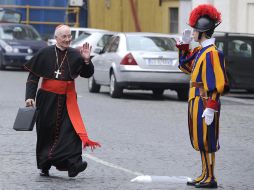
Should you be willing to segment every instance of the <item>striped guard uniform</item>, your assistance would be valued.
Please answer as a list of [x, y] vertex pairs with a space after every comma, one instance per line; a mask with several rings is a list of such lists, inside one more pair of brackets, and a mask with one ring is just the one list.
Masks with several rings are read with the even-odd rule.
[[[226, 83], [225, 60], [222, 52], [218, 50], [214, 44], [214, 38], [206, 40], [201, 44], [203, 45], [198, 47], [191, 51], [189, 50], [189, 46], [185, 44], [179, 45], [177, 46], [179, 50], [179, 68], [185, 73], [191, 75], [188, 104], [188, 123], [190, 139], [192, 145], [195, 150], [210, 153], [215, 152], [220, 149], [219, 140], [219, 125], [220, 109], [221, 105], [220, 101], [220, 97], [224, 90], [224, 87]], [[206, 107], [216, 110], [212, 124], [209, 126], [205, 123], [205, 119], [201, 117], [203, 112]]]

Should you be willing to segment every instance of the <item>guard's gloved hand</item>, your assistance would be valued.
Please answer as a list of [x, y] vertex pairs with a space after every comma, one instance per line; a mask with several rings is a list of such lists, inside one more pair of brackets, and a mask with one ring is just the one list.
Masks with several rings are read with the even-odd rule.
[[191, 30], [189, 29], [185, 29], [182, 36], [182, 43], [185, 44], [190, 44], [191, 40], [192, 42]]
[[202, 115], [202, 119], [204, 117], [205, 118], [205, 122], [208, 126], [211, 125], [212, 121], [213, 123], [214, 117], [214, 112], [215, 112], [217, 111], [211, 108], [206, 108], [203, 113]]

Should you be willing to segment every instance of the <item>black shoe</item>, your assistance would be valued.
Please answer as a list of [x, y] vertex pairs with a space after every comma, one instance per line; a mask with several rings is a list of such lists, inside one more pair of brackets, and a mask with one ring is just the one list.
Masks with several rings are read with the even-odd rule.
[[217, 182], [213, 180], [214, 181], [208, 182], [201, 182], [196, 184], [195, 187], [198, 188], [217, 188]]
[[42, 169], [40, 173], [40, 176], [43, 176], [48, 177], [49, 175], [49, 170], [45, 169]]
[[189, 181], [187, 181], [187, 185], [190, 186], [195, 186], [198, 182], [199, 184], [199, 181], [193, 180]]
[[82, 164], [81, 164], [77, 166], [75, 166], [75, 165], [68, 170], [68, 176], [71, 177], [76, 177], [79, 173], [84, 171], [87, 167], [87, 162], [85, 161], [83, 161]]

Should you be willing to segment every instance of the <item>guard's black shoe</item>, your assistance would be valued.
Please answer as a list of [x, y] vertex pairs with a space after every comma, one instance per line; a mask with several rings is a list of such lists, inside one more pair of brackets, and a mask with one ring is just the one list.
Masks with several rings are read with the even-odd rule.
[[195, 187], [198, 188], [217, 188], [217, 182], [213, 180], [210, 182], [201, 182], [196, 184]]
[[76, 165], [75, 167], [75, 165], [68, 170], [68, 176], [71, 177], [76, 177], [79, 173], [84, 171], [87, 167], [87, 163], [88, 162], [84, 161], [79, 165]]
[[190, 186], [194, 186], [198, 183], [200, 182], [192, 179], [191, 181], [187, 181], [187, 185]]
[[49, 170], [45, 169], [41, 169], [40, 176], [43, 176], [48, 177], [49, 175]]

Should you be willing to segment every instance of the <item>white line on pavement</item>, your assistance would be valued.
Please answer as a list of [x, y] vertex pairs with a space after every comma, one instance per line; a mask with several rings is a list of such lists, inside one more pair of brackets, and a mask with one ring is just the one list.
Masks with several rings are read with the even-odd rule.
[[86, 158], [88, 158], [96, 162], [109, 167], [119, 170], [124, 171], [124, 172], [139, 176], [140, 175], [145, 175], [143, 174], [138, 172], [132, 171], [128, 169], [126, 169], [124, 168], [113, 164], [105, 161], [89, 154], [86, 154], [86, 153], [82, 155]]
[[89, 159], [106, 166], [119, 170], [123, 171], [130, 174], [136, 175], [137, 177], [132, 179], [131, 182], [146, 183], [157, 183], [155, 182], [164, 183], [186, 183], [191, 178], [184, 176], [153, 176], [145, 175], [139, 172], [133, 171], [130, 170], [113, 164], [98, 158], [89, 154], [84, 153], [86, 154], [81, 155]]
[[150, 183], [154, 182], [161, 183], [186, 183], [186, 182], [191, 180], [191, 178], [184, 176], [156, 176], [142, 175], [144, 176], [139, 176], [131, 180], [131, 182], [146, 183]]

